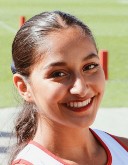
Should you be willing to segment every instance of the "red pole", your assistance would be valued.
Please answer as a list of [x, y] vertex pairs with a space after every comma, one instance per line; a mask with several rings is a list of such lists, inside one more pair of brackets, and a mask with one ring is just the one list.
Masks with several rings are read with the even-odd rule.
[[25, 22], [25, 17], [24, 16], [20, 16], [20, 20], [19, 24], [20, 28]]
[[108, 51], [106, 50], [101, 50], [99, 53], [100, 61], [104, 71], [106, 81], [107, 79], [108, 81]]

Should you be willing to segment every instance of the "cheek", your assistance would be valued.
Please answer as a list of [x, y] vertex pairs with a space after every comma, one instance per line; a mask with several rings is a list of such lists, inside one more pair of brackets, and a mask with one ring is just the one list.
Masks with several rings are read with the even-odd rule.
[[90, 81], [92, 82], [93, 86], [97, 92], [98, 93], [104, 94], [102, 93], [104, 93], [105, 85], [105, 78], [104, 74], [102, 70], [100, 70], [100, 71], [95, 74], [95, 75], [91, 77]]
[[99, 92], [103, 94], [105, 89], [105, 78], [104, 73], [101, 69], [101, 71], [97, 77], [97, 82], [98, 86], [97, 84], [99, 91]]
[[55, 82], [51, 83], [51, 81], [48, 85], [48, 83], [44, 84], [44, 88], [43, 86], [44, 90], [44, 94], [46, 99], [52, 102], [55, 102], [56, 104], [57, 101], [61, 101], [65, 95], [67, 90], [66, 91], [66, 86], [63, 85], [63, 84]]

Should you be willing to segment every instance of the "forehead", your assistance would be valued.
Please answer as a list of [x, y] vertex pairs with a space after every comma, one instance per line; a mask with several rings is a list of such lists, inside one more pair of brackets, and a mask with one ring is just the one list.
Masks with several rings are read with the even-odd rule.
[[62, 53], [63, 52], [67, 53], [67, 51], [71, 51], [76, 49], [78, 50], [79, 48], [83, 46], [83, 48], [91, 47], [90, 46], [91, 44], [93, 48], [96, 49], [94, 42], [95, 41], [92, 41], [91, 37], [85, 34], [85, 33], [81, 28], [77, 27], [66, 27], [68, 28], [58, 30], [58, 31], [51, 32], [47, 37], [45, 41], [46, 51], [47, 49], [47, 54], [49, 53], [58, 52]]
[[[46, 49], [47, 50], [44, 55], [43, 53], [42, 55], [42, 59], [40, 62], [42, 61], [44, 64], [47, 63], [58, 60], [56, 61], [69, 61], [71, 62], [72, 58], [74, 61], [78, 61], [79, 59], [83, 59], [86, 55], [91, 54], [97, 54], [97, 51], [95, 46], [91, 38], [85, 34], [82, 30], [82, 29], [74, 27], [71, 27], [66, 29], [62, 29], [59, 31], [50, 33], [46, 39], [45, 41]], [[40, 46], [40, 54], [42, 48]]]
[[83, 30], [77, 27], [69, 27], [65, 29], [61, 29], [55, 32], [52, 32], [48, 37], [48, 46], [51, 47], [52, 47], [52, 51], [56, 51], [55, 50], [57, 51], [59, 49], [64, 51], [66, 47], [67, 50], [67, 48], [73, 46], [71, 47], [78, 45], [79, 43], [79, 42], [83, 40], [84, 41], [87, 37], [89, 40], [89, 36], [85, 36], [87, 35], [83, 32]]

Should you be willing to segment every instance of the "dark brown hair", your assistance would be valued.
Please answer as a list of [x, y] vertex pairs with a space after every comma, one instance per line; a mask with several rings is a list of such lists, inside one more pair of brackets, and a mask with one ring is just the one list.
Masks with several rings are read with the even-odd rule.
[[[54, 11], [52, 12], [44, 12], [40, 14], [36, 15], [30, 19], [20, 28], [15, 37], [12, 46], [13, 69], [14, 73], [18, 73], [27, 78], [28, 78], [31, 73], [31, 69], [34, 64], [40, 59], [43, 53], [42, 51], [40, 55], [40, 53], [38, 48], [42, 47], [44, 52], [45, 50], [45, 40], [46, 38], [51, 32], [60, 31], [63, 29], [71, 27], [77, 27], [81, 29], [92, 41], [96, 47], [96, 45], [95, 41], [92, 34], [92, 33], [88, 27], [88, 26], [83, 23], [75, 17], [69, 14], [59, 11]], [[26, 103], [28, 102], [24, 101], [23, 109], [17, 120], [15, 127], [15, 132], [17, 140], [16, 148], [12, 157], [11, 159], [12, 161], [19, 152], [34, 136], [36, 132], [37, 126], [37, 119], [38, 121], [36, 106], [31, 103]]]

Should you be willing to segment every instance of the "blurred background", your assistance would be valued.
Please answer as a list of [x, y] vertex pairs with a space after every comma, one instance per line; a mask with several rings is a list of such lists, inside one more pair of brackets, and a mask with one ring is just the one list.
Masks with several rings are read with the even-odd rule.
[[[27, 19], [26, 20], [35, 15], [44, 11], [61, 10], [70, 13], [74, 15], [80, 19], [86, 24], [90, 27], [95, 37], [99, 50], [104, 49], [108, 51], [108, 79], [106, 82], [106, 91], [101, 105], [101, 109], [103, 109], [98, 116], [95, 124], [93, 125], [103, 129], [110, 132], [117, 133], [124, 136], [128, 136], [128, 125], [127, 121], [128, 109], [128, 47], [128, 0], [0, 0], [0, 153], [6, 153], [7, 147], [3, 146], [5, 142], [5, 138], [10, 136], [8, 132], [13, 124], [12, 120], [17, 112], [13, 107], [20, 106], [19, 100], [20, 100], [14, 87], [12, 81], [12, 74], [10, 70], [11, 61], [11, 45], [14, 37], [16, 33], [20, 26], [20, 17], [23, 16]], [[0, 160], [5, 160], [2, 154], [2, 159]], [[0, 164], [1, 165], [6, 164], [6, 162]]]

